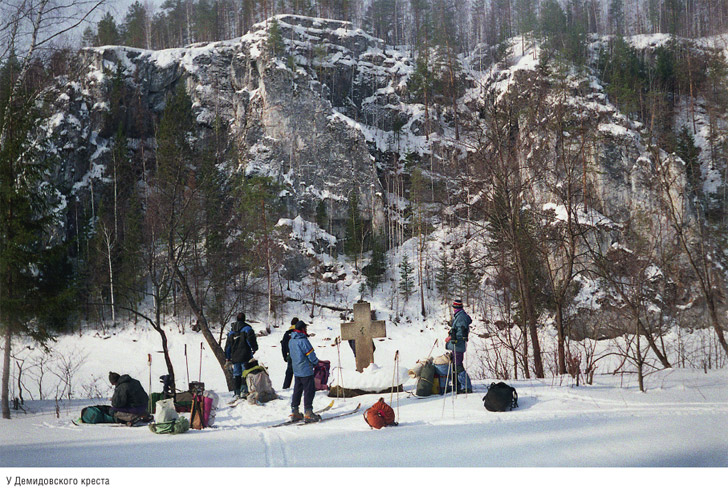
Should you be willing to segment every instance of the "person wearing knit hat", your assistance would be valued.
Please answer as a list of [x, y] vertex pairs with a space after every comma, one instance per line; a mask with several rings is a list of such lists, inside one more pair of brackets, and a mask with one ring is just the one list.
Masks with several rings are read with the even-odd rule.
[[147, 394], [139, 381], [126, 374], [121, 375], [112, 371], [108, 377], [109, 381], [114, 388], [114, 392], [111, 399], [111, 413], [117, 422], [123, 422], [130, 425], [140, 421], [150, 421], [150, 417], [147, 411], [149, 398]]
[[296, 316], [291, 321], [289, 329], [285, 332], [281, 341], [280, 340], [283, 358], [287, 365], [287, 366], [284, 378], [283, 389], [288, 389], [291, 385], [293, 378], [293, 368], [290, 354], [289, 345], [290, 338], [292, 333], [295, 329], [295, 327], [299, 320]]
[[463, 305], [461, 299], [455, 299], [452, 304], [454, 315], [449, 334], [446, 340], [446, 349], [453, 352], [456, 375], [464, 372], [463, 361], [467, 346], [470, 325], [472, 320], [463, 309]]
[[[308, 339], [306, 322], [298, 321], [290, 337], [289, 348], [294, 376], [294, 386], [291, 401], [291, 419], [295, 421], [302, 420], [306, 422], [317, 422], [322, 418], [313, 411], [313, 401], [315, 394], [314, 367], [319, 363], [313, 347]], [[302, 395], [304, 403], [304, 414], [300, 414], [299, 407]]]

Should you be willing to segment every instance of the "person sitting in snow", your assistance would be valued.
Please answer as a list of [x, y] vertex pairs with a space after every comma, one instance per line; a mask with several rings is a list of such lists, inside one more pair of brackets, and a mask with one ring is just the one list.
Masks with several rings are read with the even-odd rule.
[[465, 351], [466, 353], [470, 325], [472, 320], [463, 309], [463, 305], [461, 300], [457, 299], [453, 303], [454, 316], [448, 337], [446, 339], [446, 349], [452, 351], [454, 356], [455, 376], [464, 371], [463, 362]]
[[132, 424], [138, 421], [149, 421], [151, 418], [147, 410], [149, 398], [139, 381], [126, 374], [120, 375], [115, 372], [109, 372], [109, 381], [115, 388], [111, 401], [111, 413], [116, 421]]
[[[294, 388], [291, 400], [291, 419], [295, 421], [302, 420], [306, 422], [316, 422], [321, 420], [321, 416], [313, 412], [313, 401], [315, 394], [314, 369], [319, 361], [308, 338], [307, 331], [307, 323], [298, 320], [289, 342], [289, 349], [292, 362], [294, 377]], [[302, 395], [304, 402], [304, 414], [300, 414], [299, 407]]]
[[258, 349], [257, 339], [251, 326], [245, 322], [246, 315], [242, 312], [237, 314], [237, 321], [233, 323], [227, 337], [225, 346], [226, 368], [232, 366], [232, 370], [234, 383], [234, 393], [233, 400], [246, 397], [248, 393], [247, 385], [243, 384], [242, 372], [250, 368], [249, 362], [253, 359], [253, 355]]
[[291, 320], [291, 325], [289, 328], [284, 334], [282, 340], [280, 341], [281, 345], [283, 358], [287, 365], [282, 389], [287, 389], [290, 387], [293, 377], [293, 369], [290, 354], [289, 343], [292, 332], [295, 330], [295, 327], [299, 320], [296, 316]]

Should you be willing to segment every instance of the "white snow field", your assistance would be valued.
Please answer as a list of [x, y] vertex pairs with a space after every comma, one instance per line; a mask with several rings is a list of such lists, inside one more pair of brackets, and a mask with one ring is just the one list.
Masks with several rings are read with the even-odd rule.
[[[519, 391], [519, 407], [512, 412], [492, 413], [485, 410], [481, 399], [492, 379], [473, 379], [475, 393], [417, 398], [406, 392], [337, 399], [327, 416], [342, 414], [361, 403], [362, 409], [357, 414], [314, 425], [268, 428], [287, 418], [292, 390], [280, 390], [285, 367], [278, 344], [286, 327], [282, 325], [267, 336], [259, 337], [258, 360], [267, 366], [280, 399], [261, 405], [242, 404], [230, 408], [223, 375], [209, 349], [199, 334], [170, 332], [170, 346], [179, 388], [186, 387], [187, 380], [201, 379], [222, 398], [213, 427], [177, 435], [156, 435], [144, 427], [131, 428], [103, 425], [73, 425], [83, 406], [107, 403], [112, 391], [106, 378], [110, 370], [134, 376], [148, 389], [150, 373], [153, 391], [160, 391], [159, 375], [165, 373], [158, 336], [153, 330], [131, 326], [112, 335], [88, 332], [60, 337], [52, 346], [54, 358], [79, 363], [73, 378], [74, 399], [53, 401], [52, 375], [47, 373], [45, 400], [31, 401], [26, 391], [25, 413], [13, 411], [13, 419], [0, 421], [0, 467], [413, 467], [432, 466], [481, 467], [728, 467], [728, 370], [671, 369], [654, 372], [646, 378], [646, 392], [639, 392], [635, 377], [598, 371], [593, 385], [575, 386], [571, 377], [507, 381]], [[344, 386], [386, 388], [399, 380], [411, 391], [415, 382], [405, 374], [419, 359], [428, 355], [435, 338], [445, 333], [411, 324], [387, 325], [387, 339], [376, 340], [375, 364], [361, 374], [355, 373], [353, 353], [346, 343], [337, 349], [332, 340], [338, 335], [338, 317], [316, 317], [309, 328], [318, 358], [332, 361], [331, 381], [336, 380], [341, 361]], [[376, 431], [368, 427], [361, 414], [381, 396], [397, 411], [399, 425]], [[324, 390], [317, 393], [313, 406], [320, 409], [331, 401]], [[474, 360], [466, 355], [466, 366], [475, 378]], [[394, 369], [394, 352], [400, 350], [399, 372]], [[146, 361], [149, 352], [154, 356], [151, 371]], [[433, 356], [445, 351], [435, 346]], [[38, 348], [25, 354], [41, 354]]]

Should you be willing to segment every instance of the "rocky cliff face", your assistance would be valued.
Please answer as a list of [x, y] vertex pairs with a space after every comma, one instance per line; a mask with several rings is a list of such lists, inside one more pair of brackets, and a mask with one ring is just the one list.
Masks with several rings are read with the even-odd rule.
[[[383, 42], [345, 22], [281, 15], [272, 22], [261, 23], [240, 39], [153, 52], [124, 47], [106, 47], [83, 49], [78, 67], [51, 91], [53, 112], [45, 127], [60, 160], [57, 176], [70, 196], [91, 196], [95, 182], [109, 181], [109, 160], [119, 123], [125, 132], [139, 178], [154, 168], [154, 126], [164, 109], [168, 97], [177, 85], [184, 85], [193, 102], [196, 130], [192, 141], [201, 144], [220, 128], [225, 132], [226, 148], [237, 153], [220, 166], [231, 172], [269, 176], [282, 185], [281, 197], [286, 199], [291, 216], [312, 220], [318, 203], [325, 201], [335, 236], [343, 235], [349, 193], [355, 189], [359, 193], [361, 215], [376, 228], [382, 228], [394, 195], [383, 187], [385, 171], [411, 151], [437, 182], [463, 170], [451, 169], [451, 163], [465, 164], [480, 127], [482, 109], [489, 95], [499, 98], [509, 93], [540, 95], [545, 108], [538, 120], [522, 121], [520, 133], [525, 137], [547, 136], [522, 151], [524, 160], [534, 153], [549, 161], [549, 151], [561, 139], [548, 136], [549, 113], [560, 100], [574, 116], [588, 115], [593, 127], [584, 157], [584, 188], [590, 190], [590, 210], [607, 220], [619, 239], [619, 227], [637, 207], [651, 213], [661, 200], [654, 183], [656, 165], [649, 151], [645, 126], [627, 118], [609, 103], [598, 76], [568, 75], [566, 92], [556, 89], [559, 75], [541, 76], [537, 54], [515, 40], [506, 59], [492, 64], [491, 51], [479, 47], [470, 58], [458, 57], [456, 67], [460, 89], [456, 114], [447, 99], [426, 103], [407, 88], [416, 68], [410, 55], [385, 46]], [[676, 190], [686, 181], [674, 157], [666, 157], [662, 164], [675, 170]], [[541, 205], [557, 201], [545, 188], [535, 195]], [[270, 45], [272, 28], [280, 33], [280, 47]], [[648, 57], [651, 47], [642, 47]]]

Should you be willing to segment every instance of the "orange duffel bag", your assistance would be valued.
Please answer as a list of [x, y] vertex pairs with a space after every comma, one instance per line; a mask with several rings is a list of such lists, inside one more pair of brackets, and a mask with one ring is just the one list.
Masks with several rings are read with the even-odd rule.
[[375, 429], [380, 429], [385, 426], [396, 425], [394, 410], [384, 402], [383, 398], [380, 398], [372, 407], [365, 411], [364, 418], [369, 426]]

